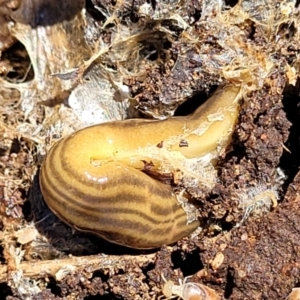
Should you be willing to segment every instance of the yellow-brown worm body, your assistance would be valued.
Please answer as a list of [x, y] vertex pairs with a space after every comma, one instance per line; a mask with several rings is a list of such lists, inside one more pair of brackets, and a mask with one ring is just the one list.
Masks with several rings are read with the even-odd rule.
[[[187, 216], [185, 211], [179, 203], [170, 186], [157, 181], [141, 171], [143, 165], [142, 160], [150, 162], [154, 160], [147, 157], [147, 150], [143, 156], [140, 151], [133, 155], [139, 149], [146, 149], [150, 146], [163, 144], [162, 150], [172, 153], [177, 151], [187, 159], [198, 157], [215, 150], [218, 146], [220, 138], [232, 130], [238, 116], [237, 99], [240, 87], [229, 86], [219, 90], [191, 115], [184, 117], [174, 117], [164, 120], [154, 120], [134, 119], [122, 121], [115, 121], [92, 126], [81, 130], [56, 142], [49, 152], [42, 166], [40, 174], [40, 184], [43, 196], [50, 209], [62, 220], [80, 230], [94, 233], [111, 242], [137, 249], [150, 249], [175, 242], [194, 231], [199, 225], [198, 221], [187, 222]], [[208, 115], [213, 115], [222, 112], [223, 118], [212, 122], [208, 122]], [[187, 143], [186, 147], [178, 146], [183, 138]], [[202, 133], [201, 127], [204, 123], [207, 128]], [[159, 169], [159, 159], [155, 163]], [[101, 161], [98, 165], [94, 163]]]

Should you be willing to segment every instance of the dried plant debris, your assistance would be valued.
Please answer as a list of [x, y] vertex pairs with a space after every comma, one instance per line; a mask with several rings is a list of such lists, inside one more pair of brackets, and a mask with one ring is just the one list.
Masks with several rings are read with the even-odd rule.
[[[299, 100], [300, 44], [300, 6], [297, 0], [224, 1], [220, 0], [154, 0], [89, 0], [64, 1], [58, 4], [50, 0], [0, 0], [0, 243], [0, 296], [9, 299], [80, 299], [92, 297], [107, 299], [156, 299], [164, 296], [164, 286], [172, 281], [169, 292], [181, 293], [188, 282], [204, 288], [216, 297], [227, 299], [294, 299], [299, 287], [299, 226], [300, 186], [299, 173], [293, 181], [294, 174], [286, 172], [299, 169], [299, 160], [290, 158], [299, 156], [299, 124], [288, 121], [282, 99], [287, 94], [291, 103], [287, 107], [296, 113]], [[80, 128], [109, 120], [119, 120], [139, 116], [161, 119], [171, 116], [184, 101], [188, 109], [199, 106], [201, 96], [207, 99], [216, 87], [228, 83], [241, 86], [243, 96], [238, 120], [228, 150], [220, 153], [213, 167], [214, 185], [205, 190], [174, 171], [175, 193], [188, 195], [201, 217], [203, 230], [183, 239], [174, 245], [147, 252], [136, 251], [113, 245], [96, 237], [74, 230], [60, 221], [43, 202], [36, 173], [43, 156], [55, 141]], [[194, 275], [181, 285], [184, 277]], [[291, 124], [293, 135], [289, 136]]]

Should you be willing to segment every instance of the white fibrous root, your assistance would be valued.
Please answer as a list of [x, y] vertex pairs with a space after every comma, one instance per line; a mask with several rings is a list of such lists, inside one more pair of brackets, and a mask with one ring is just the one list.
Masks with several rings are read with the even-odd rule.
[[221, 299], [219, 295], [212, 289], [202, 284], [193, 282], [187, 282], [188, 277], [186, 277], [183, 282], [179, 279], [179, 285], [174, 284], [174, 282], [170, 280], [165, 282], [164, 286], [162, 291], [164, 296], [168, 299], [174, 297], [172, 296], [177, 296], [184, 300], [219, 300]]
[[243, 212], [243, 216], [241, 221], [236, 226], [240, 226], [244, 221], [248, 219], [250, 215], [260, 216], [268, 212], [273, 208], [277, 207], [279, 197], [276, 185], [268, 187], [264, 183], [260, 183], [256, 186], [236, 191], [235, 197], [239, 203], [239, 207]]

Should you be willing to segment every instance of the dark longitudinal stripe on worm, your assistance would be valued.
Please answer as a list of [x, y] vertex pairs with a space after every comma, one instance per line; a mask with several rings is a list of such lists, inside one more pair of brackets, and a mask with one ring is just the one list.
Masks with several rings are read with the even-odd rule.
[[[179, 212], [179, 214], [185, 216], [185, 214], [182, 209], [177, 206], [179, 205], [175, 203], [172, 208], [173, 210]], [[65, 201], [70, 197], [65, 197], [67, 196], [63, 194], [62, 193], [60, 201]], [[81, 202], [79, 201], [76, 202], [76, 198], [75, 201], [74, 199], [75, 205], [81, 205]], [[140, 217], [142, 218], [146, 216], [143, 213], [143, 215], [138, 213], [139, 217]], [[50, 183], [50, 178], [46, 178], [46, 183], [47, 182]], [[66, 201], [66, 207], [70, 206], [70, 202], [71, 202], [70, 200], [68, 204]], [[163, 213], [165, 218], [166, 217], [167, 213], [165, 210]], [[161, 222], [163, 224], [170, 222], [169, 221], [169, 220]], [[156, 211], [156, 213], [161, 211], [161, 210], [158, 206], [158, 208]], [[186, 219], [185, 217], [184, 219], [183, 226], [185, 225]], [[86, 209], [90, 209], [89, 205], [88, 207], [85, 206], [84, 208]], [[55, 186], [53, 189], [54, 191], [58, 189]], [[131, 197], [135, 198], [136, 195], [131, 196]], [[136, 215], [138, 211], [134, 211], [134, 212]], [[115, 209], [115, 214], [118, 213]], [[73, 196], [71, 199], [73, 203]], [[95, 199], [93, 200], [99, 200], [99, 198]], [[132, 212], [128, 211], [129, 214], [132, 214], [130, 213]], [[129, 217], [132, 217], [132, 215], [129, 215]], [[148, 220], [147, 216], [145, 219]], [[143, 220], [144, 219], [141, 219], [141, 223]], [[49, 175], [47, 173], [46, 177]], [[91, 215], [91, 212], [88, 214]], [[62, 178], [58, 180], [62, 180]], [[54, 199], [57, 197], [53, 197]], [[168, 212], [169, 213], [170, 213], [169, 209]], [[96, 210], [95, 213], [96, 214], [97, 214]], [[72, 188], [71, 185], [70, 188]], [[76, 195], [76, 193], [73, 194]], [[153, 222], [153, 220], [150, 221]]]
[[[97, 206], [89, 209], [86, 208], [82, 210], [78, 210], [78, 206], [76, 202], [73, 206], [67, 201], [66, 197], [56, 198], [57, 194], [53, 194], [50, 190], [45, 189], [45, 192], [48, 192], [51, 196], [52, 200], [57, 199], [60, 206], [64, 206], [66, 210], [76, 211], [80, 212], [80, 216], [82, 217], [86, 211], [87, 222], [99, 221], [99, 212], [101, 217], [101, 224], [116, 222], [115, 217], [112, 221], [111, 215], [122, 215], [121, 225], [124, 219], [132, 220], [134, 215], [135, 219], [137, 217], [145, 222], [148, 222], [152, 224], [157, 224], [157, 218], [148, 215], [139, 210], [119, 208], [117, 207], [109, 207], [105, 208], [101, 207], [99, 210]], [[171, 221], [169, 219], [165, 219], [159, 223], [162, 224], [167, 224]], [[106, 218], [108, 219], [106, 222]]]
[[[92, 215], [90, 210], [85, 213], [80, 213], [81, 222], [77, 227], [84, 230], [96, 230], [97, 232], [102, 231], [113, 231], [115, 230], [121, 232], [126, 235], [128, 235], [130, 229], [134, 232], [131, 234], [135, 235], [138, 227], [140, 233], [141, 232], [145, 233], [152, 230], [153, 226], [157, 226], [157, 220], [153, 224], [152, 220], [148, 226], [146, 223], [147, 219], [144, 219], [143, 215], [141, 221], [135, 221], [131, 213], [121, 214], [121, 219], [115, 216], [119, 216], [118, 212], [114, 213], [115, 217], [113, 218], [109, 215], [103, 215], [99, 216], [95, 210]], [[61, 215], [59, 211], [57, 211], [58, 215], [68, 223], [73, 225], [73, 222], [65, 218]], [[69, 210], [68, 208], [69, 213], [72, 214], [73, 209]], [[96, 228], [93, 224], [97, 224]], [[101, 218], [99, 223], [99, 217]], [[96, 213], [96, 215], [93, 214]]]
[[[90, 205], [85, 205], [81, 202], [79, 202], [75, 199], [86, 198], [86, 195], [79, 190], [75, 189], [65, 181], [64, 186], [67, 187], [63, 190], [67, 191], [72, 188], [72, 195], [74, 196], [70, 197], [61, 190], [57, 190], [57, 186], [54, 184], [49, 176], [50, 171], [41, 175], [46, 178], [44, 181], [48, 183], [51, 187], [53, 191], [60, 195], [64, 202], [69, 204], [74, 203], [80, 207], [84, 209], [90, 209]], [[160, 215], [164, 217], [171, 211], [177, 211], [180, 207], [176, 202], [172, 204], [172, 208], [166, 207], [166, 209], [162, 209], [161, 205], [153, 203], [151, 203], [151, 209], [156, 215]], [[101, 196], [103, 197], [95, 197], [92, 201], [98, 204], [101, 199], [101, 206], [103, 202], [108, 203], [110, 206], [112, 202], [110, 197]], [[136, 194], [132, 194], [128, 195], [123, 194], [121, 199], [125, 199], [129, 202], [135, 202], [130, 199], [134, 199], [138, 198]], [[63, 178], [59, 175], [57, 180], [59, 183], [63, 182]], [[114, 201], [120, 198], [117, 195], [114, 200]], [[88, 196], [90, 199], [91, 197], [89, 194]], [[56, 176], [60, 174], [55, 174]], [[139, 201], [135, 201], [140, 203]], [[159, 195], [156, 196], [159, 197]]]
[[[95, 183], [91, 180], [85, 179], [87, 180], [82, 180], [82, 176], [78, 175], [78, 172], [75, 170], [65, 162], [64, 156], [67, 151], [63, 148], [67, 147], [64, 145], [60, 147], [58, 162], [60, 160], [61, 168], [67, 175], [68, 176], [87, 186], [95, 188]], [[163, 189], [158, 188], [157, 186], [153, 184], [154, 185], [148, 186], [148, 187], [151, 194], [155, 194], [159, 195], [160, 198], [164, 198], [168, 199], [170, 197], [169, 193], [165, 192], [165, 190]], [[126, 176], [122, 179], [122, 183], [130, 185], [139, 186], [141, 186], [141, 181], [139, 177], [136, 178], [131, 176]], [[109, 186], [109, 184], [114, 184], [110, 182], [106, 182], [106, 186]], [[52, 172], [57, 170], [54, 170], [52, 167]], [[54, 160], [52, 159], [50, 158], [50, 160]]]
[[[157, 239], [157, 237], [162, 234], [163, 230], [167, 232], [171, 230], [171, 226], [163, 226], [157, 229], [153, 230], [153, 225], [147, 226], [141, 225], [143, 221], [135, 223], [136, 222], [132, 222], [132, 215], [128, 215], [130, 219], [127, 224], [124, 217], [118, 225], [120, 229], [119, 230], [125, 238], [127, 236], [131, 234], [136, 237], [137, 232], [137, 228], [139, 228], [138, 232], [146, 233], [151, 231], [151, 235]], [[113, 228], [117, 226], [117, 222], [118, 218], [106, 220], [104, 217], [101, 221], [101, 226], [96, 228], [93, 227], [93, 230], [86, 227], [79, 226], [79, 228], [84, 230], [91, 231], [96, 230], [99, 235], [104, 236], [106, 235], [101, 233], [102, 229], [104, 232], [108, 230], [112, 231], [114, 230], [109, 228], [113, 220], [114, 225]], [[91, 224], [100, 220], [96, 217], [91, 217], [90, 213], [85, 215], [81, 214], [81, 217], [85, 218], [87, 224]], [[186, 221], [185, 216], [182, 221], [177, 225], [181, 226], [186, 227]], [[128, 229], [132, 229], [134, 231], [132, 233], [128, 232]], [[166, 240], [165, 236], [162, 241], [162, 244]], [[181, 230], [178, 236], [182, 236]], [[157, 222], [153, 224], [157, 226]], [[182, 232], [187, 232], [184, 229]]]
[[[146, 226], [143, 222], [133, 221], [132, 218], [130, 220], [126, 220], [122, 219], [117, 222], [117, 218], [111, 219], [101, 218], [101, 226], [94, 227], [94, 225], [91, 230], [87, 227], [80, 226], [76, 226], [77, 228], [88, 231], [93, 231], [98, 233], [100, 236], [105, 236], [107, 231], [110, 234], [120, 234], [125, 237], [130, 236], [136, 237], [137, 233], [150, 235], [156, 238], [156, 239], [161, 236], [164, 231], [166, 233], [171, 232], [173, 225], [157, 227], [157, 223], [155, 228], [153, 225]], [[92, 222], [98, 222], [97, 218], [93, 218], [89, 215], [81, 215], [81, 217], [85, 219], [87, 224], [92, 224]], [[162, 236], [162, 240], [168, 239], [164, 236]]]
[[[117, 220], [119, 219], [115, 218], [111, 219], [113, 218], [103, 217], [105, 218], [101, 218], [101, 226], [96, 227], [92, 227], [93, 229], [94, 230], [114, 232], [121, 232], [126, 235], [136, 235], [137, 231], [142, 233], [153, 232], [156, 234], [161, 234], [161, 228], [157, 229], [153, 229], [153, 224], [149, 224], [149, 225], [142, 223], [144, 222], [136, 221], [132, 218], [128, 220], [124, 219]], [[93, 224], [90, 222], [99, 222], [99, 217], [97, 220], [97, 217], [92, 217], [88, 214], [84, 214], [80, 216], [85, 220], [84, 224]], [[83, 229], [87, 229], [90, 227], [86, 227], [78, 226]], [[171, 229], [171, 226], [168, 227]]]
[[[69, 177], [73, 179], [75, 178], [78, 182], [86, 187], [86, 183], [78, 176], [73, 177], [73, 173], [67, 171], [67, 170], [63, 173], [57, 171], [55, 167], [49, 166], [47, 174], [52, 172], [53, 177], [59, 184], [64, 183], [66, 188], [73, 190], [80, 193], [80, 189], [75, 188], [73, 184], [68, 184], [68, 180], [64, 179]], [[154, 195], [160, 198], [165, 198], [166, 200], [170, 197], [170, 193], [167, 188], [166, 191], [159, 186], [154, 184], [148, 186], [149, 194]], [[141, 179], [137, 178], [130, 177], [122, 180], [121, 183], [128, 186], [133, 183], [136, 187], [141, 185]], [[98, 193], [102, 186], [99, 184], [91, 182], [88, 186], [89, 186], [95, 190], [95, 193]], [[116, 188], [115, 183], [111, 182], [105, 182], [105, 188], [107, 189], [112, 188], [110, 189]], [[98, 202], [98, 196], [93, 196], [89, 193], [89, 200], [94, 201], [95, 198]], [[162, 210], [161, 214], [166, 214]], [[118, 188], [120, 187], [120, 181], [119, 183]], [[82, 197], [85, 194], [81, 194]], [[91, 189], [90, 192], [91, 194]], [[160, 207], [161, 209], [161, 204]]]
[[[96, 204], [101, 199], [101, 207], [98, 211], [97, 205], [95, 205], [91, 211], [91, 206], [87, 205], [80, 201], [83, 196], [79, 194], [76, 198], [74, 196], [72, 197], [69, 196], [62, 190], [57, 189], [48, 176], [48, 174], [42, 174], [47, 185], [43, 187], [44, 191], [51, 196], [53, 202], [57, 202], [60, 206], [64, 205], [68, 209], [73, 208], [74, 211], [79, 208], [81, 208], [80, 212], [81, 211], [88, 211], [90, 216], [92, 212], [93, 213], [97, 214], [100, 210], [101, 214], [111, 214], [109, 215], [117, 214], [121, 214], [125, 216], [127, 213], [131, 219], [133, 215], [139, 216], [139, 217], [147, 220], [153, 223], [157, 223], [157, 217], [152, 217], [145, 213], [139, 210], [135, 209], [124, 208], [120, 207], [110, 206], [110, 199], [106, 197], [95, 199]], [[164, 217], [164, 219], [161, 223], [165, 224], [169, 222], [166, 218], [171, 209], [165, 209], [162, 214], [158, 206], [152, 203], [151, 207], [157, 208], [152, 211], [157, 215]], [[120, 196], [115, 198], [121, 199], [120, 198], [124, 199], [124, 202], [130, 202], [126, 199], [136, 199], [136, 195], [127, 195], [123, 194]], [[176, 203], [172, 208], [173, 212], [181, 208]], [[107, 204], [108, 205], [103, 205], [102, 201]], [[136, 201], [130, 201], [133, 202], [139, 203]], [[181, 213], [184, 215], [184, 212]]]
[[[70, 196], [65, 192], [68, 191], [68, 186], [66, 183], [67, 189], [62, 190], [57, 189], [55, 183], [51, 181], [47, 174], [43, 174], [44, 179], [48, 186], [44, 188], [50, 196], [51, 194], [54, 202], [61, 203], [65, 203], [69, 207], [73, 206], [74, 207], [80, 208], [85, 211], [91, 211], [91, 206], [83, 203], [82, 199], [91, 198], [91, 195], [86, 195], [79, 190], [73, 188], [72, 191], [73, 196]], [[96, 197], [91, 201], [95, 205], [94, 208], [95, 210], [100, 203], [101, 207], [101, 212], [105, 213], [109, 213], [110, 210], [114, 210], [116, 214], [116, 212], [121, 211], [120, 204], [112, 205], [112, 203], [119, 199], [122, 199], [124, 203], [136, 203], [138, 206], [141, 202], [131, 199], [139, 199], [139, 194], [124, 194], [124, 193], [120, 195], [116, 194], [114, 198], [103, 196], [96, 198]], [[166, 205], [163, 209], [158, 205], [151, 203], [151, 210], [156, 216], [160, 216], [165, 218], [167, 214], [180, 208], [176, 202], [172, 207]], [[152, 219], [154, 223], [157, 218], [151, 218], [149, 215], [145, 214], [145, 218]], [[137, 210], [133, 208], [132, 212], [136, 212]], [[128, 212], [131, 209], [127, 209]], [[125, 212], [126, 208], [125, 210], [121, 212]]]
[[[75, 200], [71, 202], [69, 197], [64, 194], [60, 193], [56, 190], [54, 191], [48, 190], [47, 188], [43, 190], [51, 195], [52, 200], [57, 199], [56, 201], [60, 207], [64, 206], [68, 210], [72, 209], [73, 211], [86, 212], [90, 215], [94, 214], [97, 215], [99, 220], [99, 211], [101, 214], [101, 218], [106, 216], [108, 214], [112, 214], [109, 216], [120, 214], [125, 217], [127, 213], [130, 219], [133, 216], [145, 219], [145, 220], [155, 224], [157, 223], [157, 218], [148, 215], [139, 210], [122, 208], [118, 207], [103, 207], [101, 206], [98, 210], [98, 206], [90, 207], [85, 206]], [[161, 223], [168, 223], [168, 220], [165, 220]]]
[[[67, 182], [64, 179], [59, 172], [57, 172], [55, 168], [52, 167], [50, 172], [43, 173], [42, 175], [47, 183], [47, 184], [51, 186], [51, 189], [55, 191], [60, 195], [62, 199], [67, 198], [68, 203], [74, 203], [81, 207], [85, 209], [89, 209], [91, 208], [89, 204], [98, 204], [100, 199], [101, 204], [106, 203], [111, 206], [113, 202], [114, 203], [118, 203], [118, 199], [122, 198], [125, 202], [132, 203], [138, 201], [132, 201], [132, 199], [139, 199], [138, 194], [126, 194], [122, 193], [122, 195], [115, 195], [115, 197], [107, 197], [104, 192], [100, 198], [92, 195], [87, 195], [80, 190], [71, 185]], [[155, 214], [159, 215], [164, 216], [170, 212], [170, 208], [152, 203], [151, 208]], [[53, 181], [52, 178], [59, 183], [63, 183], [64, 190], [58, 190], [57, 187]], [[89, 200], [87, 205], [85, 205], [81, 202], [77, 202], [77, 201], [73, 199], [82, 199]], [[68, 191], [72, 189], [72, 194], [77, 196], [75, 197], [68, 197], [64, 191]], [[178, 204], [174, 202], [172, 209], [177, 211], [178, 207]], [[159, 199], [161, 195], [158, 192], [157, 194], [151, 194]], [[55, 174], [50, 174], [52, 172]], [[112, 183], [112, 188], [114, 187]]]

